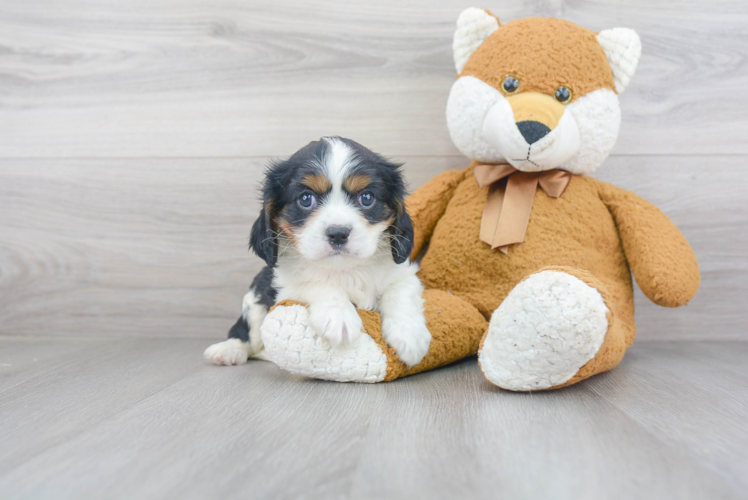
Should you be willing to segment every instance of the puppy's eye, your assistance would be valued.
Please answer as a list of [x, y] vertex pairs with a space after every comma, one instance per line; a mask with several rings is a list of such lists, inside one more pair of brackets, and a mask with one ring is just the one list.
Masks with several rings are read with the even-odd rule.
[[365, 192], [360, 195], [358, 199], [359, 203], [363, 208], [367, 209], [371, 208], [375, 204], [376, 200], [372, 193], [368, 192]]
[[513, 77], [507, 76], [502, 84], [502, 88], [506, 94], [511, 94], [517, 91], [519, 87], [519, 81]]
[[572, 98], [572, 93], [570, 89], [565, 86], [559, 86], [555, 93], [556, 100], [563, 104], [570, 102]]
[[313, 194], [309, 193], [305, 193], [299, 198], [298, 203], [301, 208], [305, 210], [310, 210], [315, 207], [317, 203], [316, 198]]

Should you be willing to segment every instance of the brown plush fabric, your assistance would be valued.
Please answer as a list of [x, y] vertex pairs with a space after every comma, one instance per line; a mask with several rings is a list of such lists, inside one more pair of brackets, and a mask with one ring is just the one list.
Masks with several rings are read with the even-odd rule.
[[[632, 281], [626, 254], [636, 252], [632, 267], [637, 280], [647, 288], [647, 294], [664, 304], [683, 304], [692, 298], [698, 286], [698, 269], [693, 251], [678, 230], [658, 209], [634, 194], [589, 177], [574, 176], [562, 197], [552, 198], [537, 189], [524, 243], [510, 246], [507, 256], [495, 251], [479, 239], [480, 220], [489, 188], [479, 188], [470, 166], [465, 172], [442, 216], [435, 224], [431, 217], [422, 218], [417, 211], [410, 215], [425, 233], [432, 233], [429, 249], [422, 261], [420, 275], [426, 287], [447, 290], [473, 304], [487, 320], [516, 284], [531, 274], [546, 269], [564, 270], [598, 289], [603, 296], [610, 310], [610, 326], [603, 345], [595, 358], [586, 364], [565, 386], [616, 366], [635, 337]], [[441, 198], [444, 189], [443, 182], [426, 185], [412, 195], [408, 203], [415, 207], [425, 199]], [[682, 277], [676, 274], [678, 269], [685, 270]], [[455, 172], [450, 178], [459, 178]]]
[[437, 290], [425, 290], [424, 295], [425, 303], [425, 314], [428, 328], [432, 335], [432, 341], [427, 355], [420, 363], [409, 370], [398, 360], [392, 349], [388, 347], [388, 372], [385, 380], [387, 381], [439, 367], [453, 362], [476, 353], [481, 339], [488, 326], [487, 321], [471, 304], [452, 294]]
[[414, 232], [414, 245], [410, 256], [414, 260], [419, 255], [425, 244], [430, 238], [436, 224], [443, 215], [455, 189], [464, 178], [467, 173], [463, 170], [449, 170], [438, 175], [429, 181], [427, 185], [418, 190], [419, 196], [411, 196], [405, 201], [408, 214], [417, 214], [417, 217], [412, 217]]
[[634, 194], [608, 184], [602, 184], [600, 192], [600, 197], [608, 207], [616, 222], [628, 262], [639, 286], [648, 298], [659, 305], [669, 307], [678, 307], [684, 305], [694, 297], [700, 285], [700, 275], [698, 264], [689, 244], [683, 235], [657, 207]]
[[520, 87], [517, 92], [534, 91], [553, 96], [559, 86], [563, 85], [572, 89], [572, 101], [590, 92], [603, 88], [615, 91], [614, 77], [604, 52], [593, 32], [568, 21], [548, 18], [526, 18], [512, 21], [502, 26], [488, 37], [472, 55], [459, 76], [473, 76], [500, 90], [506, 76], [510, 75], [520, 80]]

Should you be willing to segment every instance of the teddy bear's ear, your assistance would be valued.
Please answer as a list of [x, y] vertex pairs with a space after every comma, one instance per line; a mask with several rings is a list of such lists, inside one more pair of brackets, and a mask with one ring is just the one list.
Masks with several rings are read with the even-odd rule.
[[453, 42], [453, 52], [456, 70], [459, 75], [470, 57], [489, 35], [499, 28], [499, 23], [497, 18], [489, 13], [485, 10], [478, 8], [467, 8], [459, 16]]
[[597, 35], [597, 39], [604, 51], [613, 72], [616, 90], [619, 94], [627, 87], [634, 74], [641, 55], [642, 47], [640, 37], [634, 30], [626, 28], [613, 28], [615, 29], [603, 30]]

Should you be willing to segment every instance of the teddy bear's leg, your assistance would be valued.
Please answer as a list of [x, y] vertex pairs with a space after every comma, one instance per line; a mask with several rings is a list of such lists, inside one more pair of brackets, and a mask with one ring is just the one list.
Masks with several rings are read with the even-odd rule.
[[495, 385], [512, 391], [526, 391], [550, 389], [566, 386], [613, 368], [620, 362], [633, 337], [633, 325], [626, 325], [627, 321], [615, 314], [615, 304], [605, 285], [589, 272], [569, 267], [554, 267], [544, 269], [527, 277], [514, 288], [493, 314], [479, 353], [479, 363], [486, 378]]
[[270, 310], [261, 328], [262, 338], [268, 358], [283, 369], [298, 375], [341, 382], [376, 382], [389, 381], [450, 363], [475, 353], [487, 327], [487, 322], [477, 309], [456, 296], [437, 290], [426, 290], [424, 294], [426, 319], [432, 338], [428, 353], [419, 364], [409, 369], [398, 359], [395, 351], [384, 342], [381, 331], [381, 322], [378, 314], [370, 311], [359, 311], [366, 335], [362, 335], [355, 343], [345, 346], [331, 347], [326, 340], [316, 334], [310, 325], [308, 310], [304, 304], [286, 300]]

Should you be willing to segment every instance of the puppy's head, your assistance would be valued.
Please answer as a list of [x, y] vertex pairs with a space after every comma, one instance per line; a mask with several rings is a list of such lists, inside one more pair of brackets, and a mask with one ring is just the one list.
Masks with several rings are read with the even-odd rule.
[[405, 187], [399, 165], [389, 161], [352, 140], [336, 137], [326, 137], [309, 144], [284, 161], [272, 163], [266, 173], [263, 191], [263, 208], [252, 229], [249, 246], [272, 267], [280, 254], [288, 252], [310, 261], [326, 261], [338, 263], [371, 257], [379, 250], [388, 249], [397, 264], [407, 261], [413, 245], [413, 227], [404, 205]]

